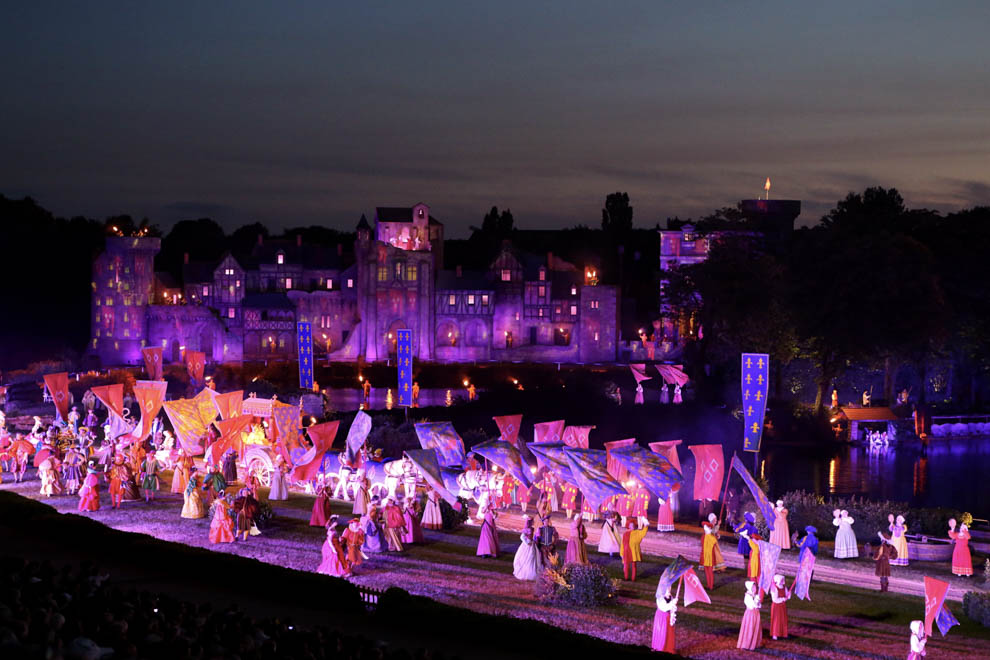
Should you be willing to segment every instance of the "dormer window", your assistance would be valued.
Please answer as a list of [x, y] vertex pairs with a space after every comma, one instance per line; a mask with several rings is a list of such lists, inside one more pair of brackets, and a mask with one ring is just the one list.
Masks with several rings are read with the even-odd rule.
[[287, 289], [291, 289], [292, 287], [293, 282], [291, 277], [287, 277], [285, 280], [285, 288]]
[[328, 278], [326, 281], [326, 288], [330, 291], [333, 287], [333, 280]]
[[501, 269], [501, 282], [511, 282], [511, 269]]
[[571, 295], [573, 296], [577, 295], [577, 290], [576, 286], [572, 285], [571, 290]]
[[347, 282], [347, 288], [353, 288], [353, 279], [348, 279]]
[[207, 297], [209, 293], [209, 287], [207, 286], [203, 286], [202, 289], [202, 296]]
[[276, 256], [276, 262], [279, 266], [284, 264], [284, 256], [285, 256], [283, 252], [278, 252]]
[[419, 208], [417, 213], [419, 218], [423, 218], [424, 216], [424, 210], [421, 208]]

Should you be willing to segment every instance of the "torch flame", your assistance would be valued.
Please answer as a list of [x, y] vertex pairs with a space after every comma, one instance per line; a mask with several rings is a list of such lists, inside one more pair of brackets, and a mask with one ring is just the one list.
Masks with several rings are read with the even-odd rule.
[[769, 191], [771, 187], [771, 181], [769, 177], [767, 177], [764, 187], [766, 191]]

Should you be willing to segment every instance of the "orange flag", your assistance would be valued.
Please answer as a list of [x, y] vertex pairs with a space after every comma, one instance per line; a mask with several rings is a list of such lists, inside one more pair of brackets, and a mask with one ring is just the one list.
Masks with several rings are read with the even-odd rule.
[[925, 617], [924, 621], [925, 633], [929, 637], [932, 633], [932, 625], [941, 608], [947, 594], [949, 583], [931, 577], [925, 576], [924, 580], [925, 592]]
[[332, 445], [339, 427], [339, 421], [333, 421], [308, 427], [306, 431], [313, 443], [312, 447], [308, 449], [304, 455], [299, 458], [291, 474], [291, 478], [296, 481], [306, 481], [314, 479], [317, 475], [325, 453]]
[[203, 379], [205, 364], [205, 353], [200, 351], [191, 351], [187, 350], [185, 353], [185, 362], [191, 381], [195, 385], [204, 383]]
[[163, 347], [149, 347], [141, 349], [144, 360], [147, 374], [150, 380], [161, 380], [163, 376]]
[[44, 381], [51, 395], [59, 416], [63, 421], [67, 421], [69, 407], [68, 372], [60, 372], [62, 373], [48, 374], [44, 374]]
[[681, 471], [681, 466], [677, 452], [677, 446], [682, 444], [683, 440], [674, 440], [670, 441], [662, 441], [649, 443], [650, 450], [665, 457], [678, 471]]
[[496, 423], [500, 431], [501, 439], [515, 446], [516, 446], [522, 418], [521, 414], [517, 415], [496, 416], [492, 418]]
[[153, 421], [160, 411], [164, 402], [165, 389], [160, 387], [152, 387], [139, 385], [134, 385], [134, 393], [141, 409], [141, 419], [139, 428], [138, 441], [142, 441], [147, 438], [151, 431], [151, 426]]
[[207, 448], [205, 458], [208, 463], [219, 464], [224, 454], [232, 447], [240, 456], [243, 452], [243, 444], [242, 433], [246, 432], [253, 418], [249, 415], [243, 415], [220, 421], [216, 423], [222, 437]]
[[111, 385], [101, 386], [91, 388], [92, 394], [112, 413], [119, 417], [123, 417], [123, 384], [115, 384]]
[[243, 390], [213, 395], [213, 402], [220, 415], [221, 419], [226, 420], [241, 415], [243, 408]]

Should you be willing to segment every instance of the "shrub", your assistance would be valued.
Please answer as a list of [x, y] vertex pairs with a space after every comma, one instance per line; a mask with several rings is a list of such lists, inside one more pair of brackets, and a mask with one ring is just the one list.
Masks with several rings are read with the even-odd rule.
[[537, 581], [535, 589], [537, 598], [542, 602], [568, 605], [579, 607], [594, 607], [608, 604], [614, 601], [617, 588], [614, 580], [610, 578], [603, 568], [594, 564], [586, 565], [572, 563], [560, 568], [547, 568]]
[[259, 501], [259, 507], [257, 516], [255, 520], [256, 525], [260, 528], [264, 527], [274, 516], [274, 513], [271, 504], [267, 501]]
[[979, 623], [985, 627], [990, 627], [990, 593], [974, 591], [969, 591], [964, 595], [963, 604], [963, 612], [972, 620]]
[[444, 530], [452, 530], [460, 528], [467, 520], [469, 516], [468, 501], [463, 498], [457, 498], [461, 506], [460, 511], [456, 511], [446, 500], [440, 499], [440, 506]]

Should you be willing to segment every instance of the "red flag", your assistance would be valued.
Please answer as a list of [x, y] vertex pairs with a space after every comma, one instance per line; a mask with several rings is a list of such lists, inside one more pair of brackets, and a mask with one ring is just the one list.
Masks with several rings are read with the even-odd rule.
[[150, 347], [141, 349], [144, 360], [147, 374], [150, 380], [161, 380], [163, 375], [163, 348], [159, 347]]
[[301, 457], [291, 473], [291, 478], [296, 481], [308, 481], [316, 478], [325, 453], [332, 445], [339, 427], [339, 421], [333, 421], [308, 427], [306, 431], [313, 443], [312, 447]]
[[119, 417], [123, 417], [123, 384], [110, 385], [94, 387], [90, 389], [94, 395], [112, 413]]
[[696, 463], [694, 483], [695, 500], [711, 499], [716, 500], [720, 499], [720, 490], [724, 474], [724, 459], [722, 446], [718, 444], [710, 444], [706, 445], [695, 445], [688, 447], [694, 454]]
[[711, 604], [710, 598], [701, 583], [692, 567], [683, 576], [685, 588], [684, 597], [684, 606], [687, 607], [692, 603], [698, 601]]
[[593, 426], [566, 426], [564, 430], [562, 440], [564, 444], [570, 447], [586, 449], [589, 447], [589, 439], [590, 431], [597, 427]]
[[214, 404], [220, 415], [221, 419], [226, 420], [241, 415], [243, 408], [243, 390], [214, 395], [213, 400]]
[[671, 441], [666, 441], [649, 443], [650, 450], [665, 457], [678, 471], [682, 471], [681, 466], [677, 452], [677, 446], [682, 444], [683, 440], [675, 440]]
[[949, 587], [949, 583], [933, 578], [927, 576], [924, 578], [925, 588], [925, 634], [928, 636], [932, 635], [932, 626], [934, 621], [944, 602]]
[[193, 383], [201, 384], [203, 380], [205, 364], [205, 353], [200, 351], [191, 351], [187, 350], [185, 353], [185, 361], [188, 373]]
[[496, 423], [500, 431], [501, 439], [517, 447], [517, 442], [522, 418], [522, 414], [516, 415], [496, 416], [492, 418]]
[[561, 441], [565, 424], [565, 420], [558, 420], [548, 422], [538, 423], [534, 425], [534, 441], [538, 443], [545, 442], [557, 443]]
[[635, 437], [627, 439], [609, 442], [604, 443], [607, 459], [607, 469], [608, 473], [625, 486], [630, 477], [629, 471], [611, 456], [611, 450], [632, 445], [636, 443]]
[[134, 393], [141, 409], [141, 422], [140, 422], [138, 439], [142, 441], [147, 438], [151, 431], [151, 425], [154, 419], [159, 413], [162, 407], [164, 401], [165, 389], [158, 387], [149, 387], [135, 384]]
[[60, 372], [62, 373], [48, 374], [44, 374], [44, 381], [49, 391], [61, 420], [67, 421], [69, 407], [68, 372]]

